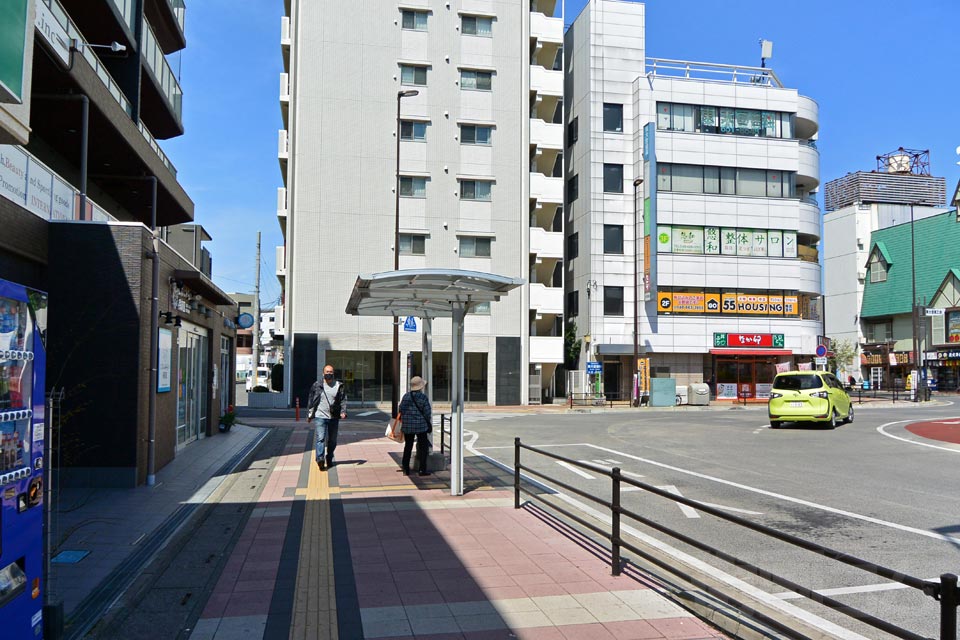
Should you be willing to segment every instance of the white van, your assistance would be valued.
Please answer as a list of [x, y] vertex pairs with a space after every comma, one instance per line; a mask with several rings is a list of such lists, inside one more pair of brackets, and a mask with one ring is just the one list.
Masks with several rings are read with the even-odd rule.
[[270, 379], [271, 369], [265, 366], [261, 366], [257, 368], [256, 376], [254, 376], [252, 371], [248, 371], [248, 376], [246, 380], [246, 391], [251, 392], [255, 386], [261, 386], [268, 388], [270, 388]]

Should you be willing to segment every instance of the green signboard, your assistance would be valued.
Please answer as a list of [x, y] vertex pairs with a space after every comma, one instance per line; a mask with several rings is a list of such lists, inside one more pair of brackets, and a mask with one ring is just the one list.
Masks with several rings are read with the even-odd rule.
[[26, 36], [27, 32], [28, 0], [4, 0], [0, 6], [0, 101], [22, 103]]

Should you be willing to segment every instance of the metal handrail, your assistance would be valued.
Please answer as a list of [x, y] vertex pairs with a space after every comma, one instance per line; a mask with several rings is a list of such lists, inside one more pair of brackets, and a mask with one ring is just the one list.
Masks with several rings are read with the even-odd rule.
[[[894, 636], [908, 640], [924, 640], [922, 636], [789, 580], [751, 563], [665, 526], [620, 505], [621, 483], [626, 484], [740, 526], [861, 570], [896, 582], [917, 590], [940, 602], [940, 640], [957, 640], [957, 612], [960, 595], [957, 575], [948, 573], [941, 574], [939, 583], [924, 580], [725, 512], [717, 508], [667, 491], [643, 482], [623, 476], [619, 467], [608, 469], [562, 456], [542, 449], [523, 444], [518, 436], [514, 442], [514, 478], [515, 508], [519, 510], [521, 492], [596, 532], [611, 543], [611, 571], [614, 576], [621, 574], [620, 548], [625, 548], [658, 565], [675, 573], [680, 571], [621, 538], [620, 517], [625, 516], [805, 597]], [[610, 478], [612, 482], [612, 498], [609, 502], [521, 464], [522, 449]], [[525, 488], [521, 483], [521, 471], [554, 484], [609, 509], [611, 514], [611, 528], [608, 532]], [[686, 579], [728, 603], [743, 609], [758, 619], [781, 630], [791, 631], [780, 623], [743, 605], [728, 595], [692, 576], [680, 574]]]
[[779, 88], [783, 88], [783, 84], [772, 69], [764, 67], [710, 63], [658, 58], [646, 58], [646, 66], [648, 73], [657, 76], [660, 71], [674, 72], [662, 74], [668, 77], [696, 78], [726, 82], [739, 83], [772, 85]]
[[[452, 440], [452, 416], [448, 416], [442, 413], [440, 415], [440, 422], [441, 446], [441, 454], [445, 453], [446, 444], [445, 439], [445, 434], [450, 434]], [[447, 431], [444, 426], [445, 422], [450, 425], [451, 431]]]

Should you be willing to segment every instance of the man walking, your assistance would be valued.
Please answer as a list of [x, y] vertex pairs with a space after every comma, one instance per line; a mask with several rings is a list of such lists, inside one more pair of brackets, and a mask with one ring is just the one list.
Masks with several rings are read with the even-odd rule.
[[308, 424], [315, 418], [320, 419], [316, 429], [316, 461], [320, 470], [331, 467], [334, 459], [334, 451], [336, 447], [339, 421], [346, 418], [345, 404], [346, 400], [345, 388], [341, 382], [335, 380], [333, 365], [325, 365], [323, 369], [323, 379], [315, 382], [310, 388], [308, 403]]

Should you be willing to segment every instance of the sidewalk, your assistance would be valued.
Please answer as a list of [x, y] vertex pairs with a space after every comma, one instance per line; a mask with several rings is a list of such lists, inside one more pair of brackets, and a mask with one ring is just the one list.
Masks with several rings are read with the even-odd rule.
[[50, 566], [48, 603], [62, 601], [68, 626], [83, 628], [93, 624], [111, 601], [117, 597], [136, 576], [136, 571], [146, 563], [176, 530], [242, 460], [265, 433], [262, 429], [238, 426], [225, 435], [218, 434], [185, 447], [175, 459], [157, 474], [157, 484], [153, 487], [140, 486], [135, 489], [55, 489], [51, 528], [53, 559]]
[[488, 639], [509, 638], [556, 640], [586, 638], [592, 640], [644, 638], [711, 639], [726, 637], [662, 596], [635, 572], [612, 578], [603, 547], [569, 535], [554, 521], [527, 509], [513, 509], [512, 477], [479, 458], [466, 458], [466, 496], [450, 497], [448, 471], [424, 478], [397, 474], [401, 446], [383, 438], [380, 423], [342, 422], [334, 468], [321, 473], [313, 460], [311, 427], [282, 418], [270, 421], [295, 428], [260, 498], [192, 635], [192, 640], [356, 638]]

